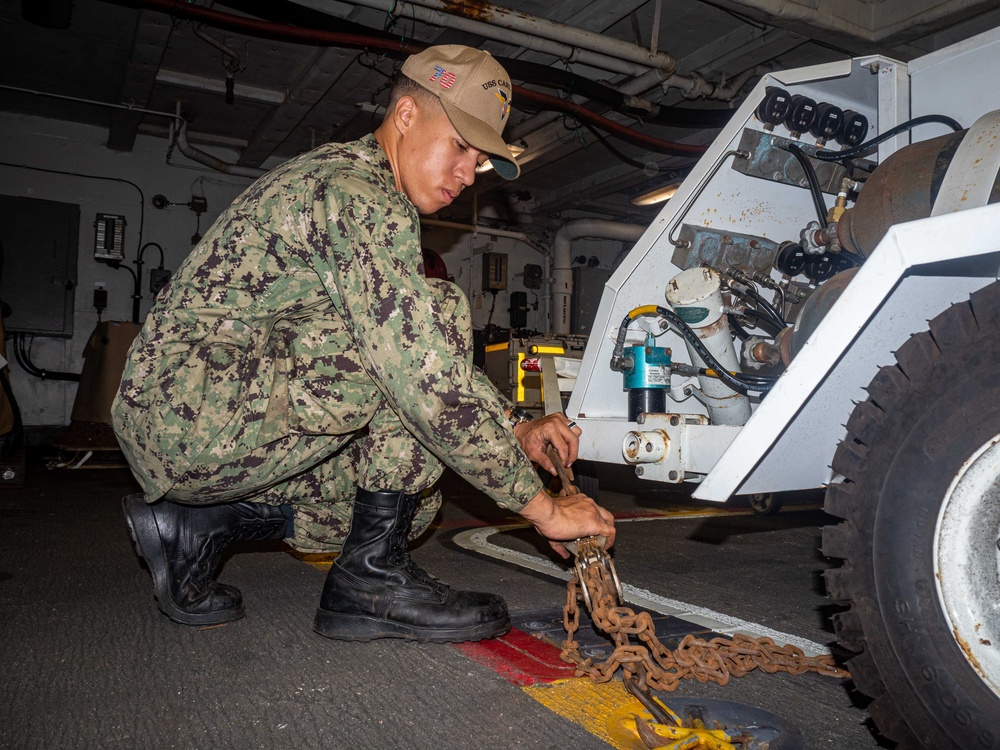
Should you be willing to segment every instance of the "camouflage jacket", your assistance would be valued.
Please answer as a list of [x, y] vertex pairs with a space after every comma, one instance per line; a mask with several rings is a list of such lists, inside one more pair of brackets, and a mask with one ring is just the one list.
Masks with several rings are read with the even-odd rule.
[[162, 458], [150, 457], [148, 470], [134, 466], [148, 494], [161, 496], [193, 457], [214, 450], [222, 462], [228, 449], [212, 442], [239, 412], [241, 443], [257, 447], [296, 433], [346, 436], [363, 427], [383, 399], [418, 441], [504, 508], [518, 510], [543, 487], [504, 419], [505, 400], [466, 357], [458, 357], [446, 339], [433, 288], [423, 276], [417, 208], [396, 187], [389, 161], [374, 135], [352, 143], [325, 145], [282, 165], [256, 181], [220, 216], [159, 296], [132, 348], [115, 410], [152, 409], [167, 413], [155, 438]]

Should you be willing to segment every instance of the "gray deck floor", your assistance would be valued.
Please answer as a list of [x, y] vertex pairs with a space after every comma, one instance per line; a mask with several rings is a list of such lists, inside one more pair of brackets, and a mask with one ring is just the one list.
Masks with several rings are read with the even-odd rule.
[[[333, 643], [313, 633], [311, 623], [325, 573], [283, 552], [280, 545], [237, 550], [226, 562], [221, 579], [243, 589], [248, 617], [224, 627], [197, 629], [172, 624], [156, 610], [149, 576], [133, 552], [121, 515], [120, 498], [135, 487], [123, 469], [50, 470], [34, 461], [22, 487], [0, 487], [0, 744], [4, 748], [427, 748], [605, 748], [606, 744], [571, 720], [551, 712], [508, 681], [449, 646], [385, 641], [366, 644]], [[831, 641], [818, 576], [825, 563], [816, 551], [823, 515], [816, 510], [784, 511], [775, 518], [738, 517], [621, 523], [616, 560], [623, 580], [665, 596], [691, 602], [819, 642]], [[510, 522], [510, 517], [455, 477], [445, 477], [446, 502], [438, 528], [419, 542], [413, 557], [429, 571], [453, 585], [502, 593], [514, 613], [562, 606], [564, 582], [460, 549], [452, 540], [456, 531], [476, 525]], [[752, 704], [797, 723], [810, 748], [862, 749], [878, 747], [846, 686], [823, 677], [753, 674], [726, 687], [686, 683], [678, 693]], [[634, 488], [615, 474], [602, 481], [603, 503], [626, 515], [690, 503], [680, 496]], [[546, 547], [530, 531], [497, 535], [504, 546], [542, 556]]]

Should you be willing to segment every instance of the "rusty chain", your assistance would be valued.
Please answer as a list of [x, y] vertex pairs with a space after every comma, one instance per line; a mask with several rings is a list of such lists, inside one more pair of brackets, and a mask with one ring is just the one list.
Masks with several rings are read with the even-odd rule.
[[[652, 688], [669, 692], [675, 690], [683, 678], [727, 685], [732, 677], [741, 677], [758, 668], [767, 673], [786, 672], [795, 675], [811, 672], [837, 678], [850, 677], [847, 671], [836, 666], [831, 655], [806, 657], [801, 649], [791, 645], [778, 646], [768, 637], [755, 638], [738, 634], [731, 639], [718, 637], [707, 641], [688, 634], [674, 650], [665, 647], [657, 638], [651, 615], [620, 605], [620, 587], [610, 558], [594, 537], [577, 541], [572, 550], [577, 556], [576, 570], [568, 584], [563, 617], [567, 637], [562, 645], [561, 660], [576, 665], [578, 675], [587, 674], [596, 684], [610, 681], [621, 667], [624, 679], [637, 683], [641, 690]], [[597, 629], [612, 637], [615, 647], [611, 655], [600, 664], [582, 656], [574, 636], [579, 629], [579, 599], [584, 599]]]

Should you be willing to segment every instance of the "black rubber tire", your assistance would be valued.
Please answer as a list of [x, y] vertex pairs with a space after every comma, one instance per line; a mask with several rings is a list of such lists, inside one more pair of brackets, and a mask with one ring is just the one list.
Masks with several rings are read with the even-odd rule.
[[994, 283], [936, 316], [927, 332], [916, 334], [897, 352], [897, 365], [882, 368], [868, 387], [869, 399], [857, 405], [847, 424], [848, 436], [835, 453], [832, 469], [845, 479], [827, 488], [825, 511], [845, 520], [823, 531], [823, 553], [844, 560], [843, 566], [826, 571], [827, 590], [833, 599], [851, 607], [833, 617], [840, 644], [855, 654], [848, 663], [856, 687], [874, 699], [869, 709], [878, 730], [907, 750], [1000, 748], [1000, 699], [971, 667], [950, 629], [937, 594], [933, 553], [938, 515], [950, 484], [966, 460], [1000, 431], [1000, 283]]
[[595, 502], [599, 502], [599, 481], [597, 473], [597, 466], [595, 462], [581, 459], [574, 462], [573, 466], [574, 478], [574, 482], [580, 491], [584, 494], [592, 498]]

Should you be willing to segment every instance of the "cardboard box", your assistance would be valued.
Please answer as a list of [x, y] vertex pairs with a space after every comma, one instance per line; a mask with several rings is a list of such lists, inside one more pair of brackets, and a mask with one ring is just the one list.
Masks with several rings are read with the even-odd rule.
[[128, 351], [140, 328], [138, 324], [112, 321], [97, 324], [84, 349], [84, 363], [71, 417], [75, 421], [111, 423], [111, 406], [119, 387]]

